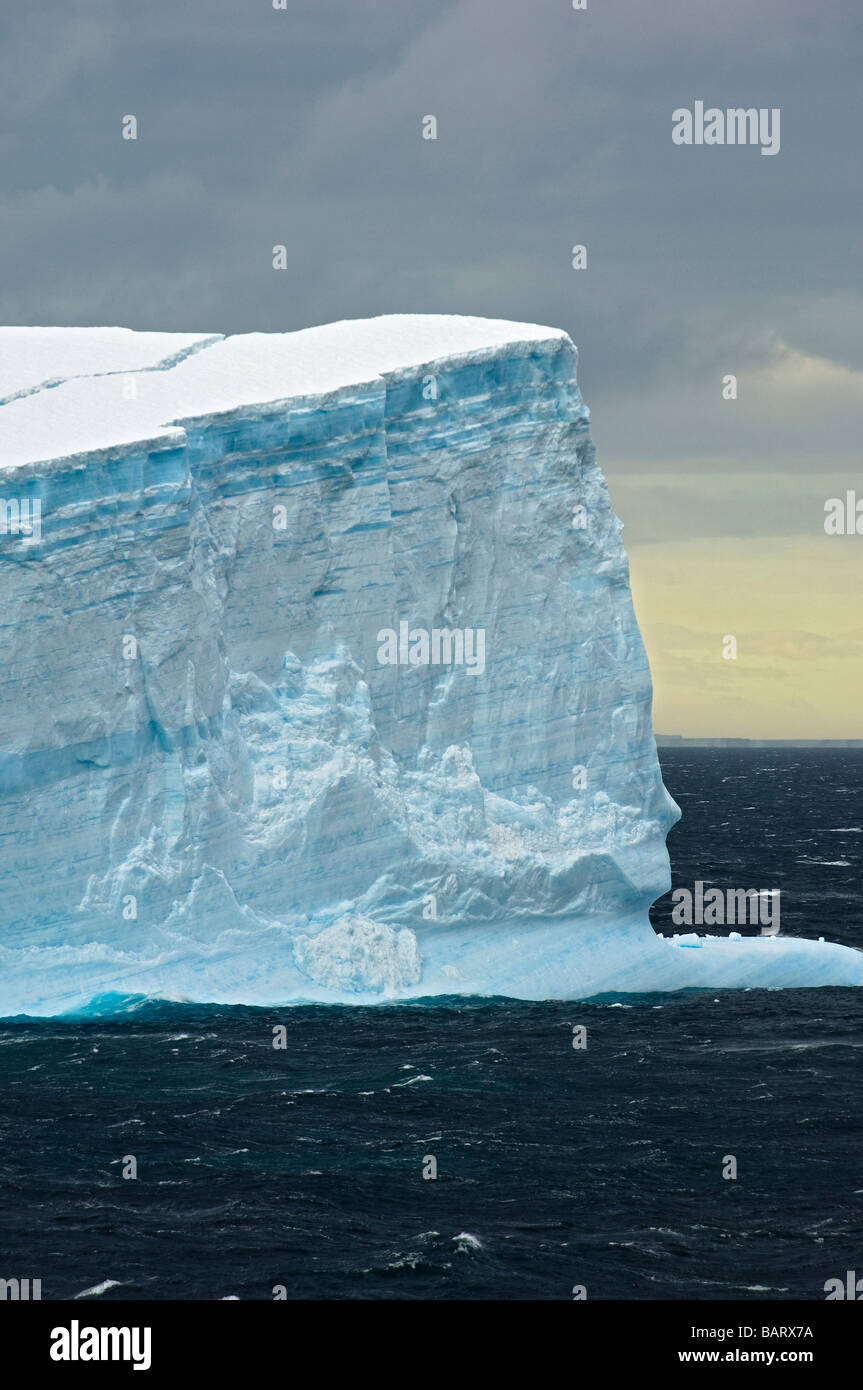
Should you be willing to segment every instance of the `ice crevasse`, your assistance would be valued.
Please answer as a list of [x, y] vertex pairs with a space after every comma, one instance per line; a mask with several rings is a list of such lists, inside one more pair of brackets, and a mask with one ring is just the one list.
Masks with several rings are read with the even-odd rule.
[[701, 940], [690, 949], [654, 934], [647, 909], [671, 885], [665, 835], [679, 813], [663, 786], [652, 730], [650, 672], [633, 610], [620, 528], [598, 467], [576, 376], [577, 350], [564, 332], [540, 326], [452, 316], [388, 316], [281, 334], [160, 334], [111, 329], [0, 329], [0, 561], [3, 645], [0, 666], [0, 1015], [65, 1013], [110, 995], [270, 1005], [313, 1000], [360, 1003], [458, 993], [540, 999], [692, 988], [863, 984], [863, 953], [831, 943], [782, 938]]

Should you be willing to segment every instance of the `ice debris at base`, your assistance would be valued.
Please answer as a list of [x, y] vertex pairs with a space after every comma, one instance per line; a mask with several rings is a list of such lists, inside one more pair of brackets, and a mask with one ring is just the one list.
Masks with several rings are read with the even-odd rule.
[[421, 979], [421, 960], [416, 937], [409, 928], [394, 929], [361, 916], [343, 918], [311, 936], [298, 936], [292, 951], [297, 965], [310, 979], [323, 986], [350, 993], [378, 992], [392, 997]]
[[[111, 994], [264, 1005], [309, 1000], [365, 1002], [454, 992], [540, 998], [692, 987], [863, 983], [863, 953], [817, 941], [716, 939], [689, 951], [653, 935], [647, 907], [670, 886], [665, 834], [679, 814], [662, 785], [650, 720], [651, 680], [630, 597], [627, 564], [576, 381], [576, 350], [565, 333], [544, 327], [450, 316], [392, 316], [275, 335], [140, 334], [118, 329], [0, 329], [0, 479], [4, 659], [0, 671], [0, 786], [4, 893], [0, 905], [0, 1014], [65, 1012]], [[481, 631], [484, 668], [464, 657]], [[392, 633], [393, 663], [381, 663], [381, 633]]]

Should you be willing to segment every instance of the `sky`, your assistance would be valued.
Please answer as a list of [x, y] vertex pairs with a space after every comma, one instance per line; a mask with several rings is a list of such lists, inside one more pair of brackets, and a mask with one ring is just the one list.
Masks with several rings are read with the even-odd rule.
[[[46, 0], [5, 10], [0, 21], [0, 322], [216, 332], [285, 331], [334, 320], [391, 312], [463, 313], [562, 326], [580, 348], [579, 378], [631, 565], [633, 594], [655, 681], [654, 726], [664, 734], [795, 738], [863, 737], [863, 535], [825, 535], [824, 502], [854, 489], [863, 502], [863, 198], [861, 192], [863, 7], [850, 0], [591, 0], [579, 11], [567, 0], [295, 0], [276, 10], [271, 0]], [[766, 157], [757, 146], [674, 144], [671, 113], [701, 100], [707, 107], [780, 109], [780, 150]], [[287, 246], [288, 270], [272, 270], [272, 247]], [[137, 140], [122, 139], [123, 116], [137, 117]], [[572, 246], [587, 247], [587, 268], [572, 269]], [[424, 116], [437, 117], [437, 140], [422, 139]], [[737, 377], [737, 399], [723, 399], [723, 379]]]

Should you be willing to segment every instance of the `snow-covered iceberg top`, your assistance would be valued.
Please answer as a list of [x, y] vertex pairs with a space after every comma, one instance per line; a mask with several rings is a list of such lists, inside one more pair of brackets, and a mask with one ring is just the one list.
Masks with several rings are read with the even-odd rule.
[[620, 531], [594, 453], [571, 340], [557, 329], [451, 316], [391, 316], [277, 335], [135, 334], [123, 329], [0, 329], [0, 463], [5, 660], [0, 667], [0, 859], [0, 1014], [63, 1012], [109, 993], [270, 1005], [302, 1000], [367, 1001], [462, 992], [541, 998], [701, 986], [863, 983], [863, 954], [825, 943], [721, 940], [690, 951], [655, 937], [646, 913], [670, 884], [665, 835], [679, 813], [663, 788], [650, 721], [650, 673], [633, 610]]
[[527, 344], [559, 344], [568, 338], [563, 331], [539, 326], [451, 315], [393, 315], [370, 319], [346, 321], [284, 334], [245, 335], [138, 333], [125, 329], [0, 328], [0, 403], [9, 408], [0, 412], [0, 468], [84, 455], [143, 441], [183, 442], [179, 428], [184, 422], [241, 411], [249, 414], [275, 403], [330, 396], [352, 386], [365, 386], [436, 361], [479, 360], [502, 351], [512, 352]]

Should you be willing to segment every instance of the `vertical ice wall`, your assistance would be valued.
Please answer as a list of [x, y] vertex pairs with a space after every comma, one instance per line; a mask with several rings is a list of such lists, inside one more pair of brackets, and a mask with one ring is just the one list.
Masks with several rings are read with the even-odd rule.
[[[530, 992], [532, 942], [554, 927], [536, 988], [556, 967], [548, 951], [578, 956], [580, 926], [646, 924], [647, 905], [669, 885], [665, 835], [677, 812], [662, 786], [650, 724], [650, 677], [629, 594], [627, 565], [576, 382], [576, 349], [559, 331], [478, 320], [396, 317], [291, 334], [150, 344], [150, 358], [128, 370], [116, 341], [95, 337], [93, 370], [45, 370], [44, 359], [0, 393], [0, 447], [7, 498], [41, 503], [41, 538], [2, 537], [4, 656], [0, 684], [3, 893], [0, 1010], [56, 1011], [110, 990], [238, 1000], [375, 997], [458, 988]], [[415, 629], [484, 632], [485, 666], [379, 663], [380, 633], [404, 622]]]

